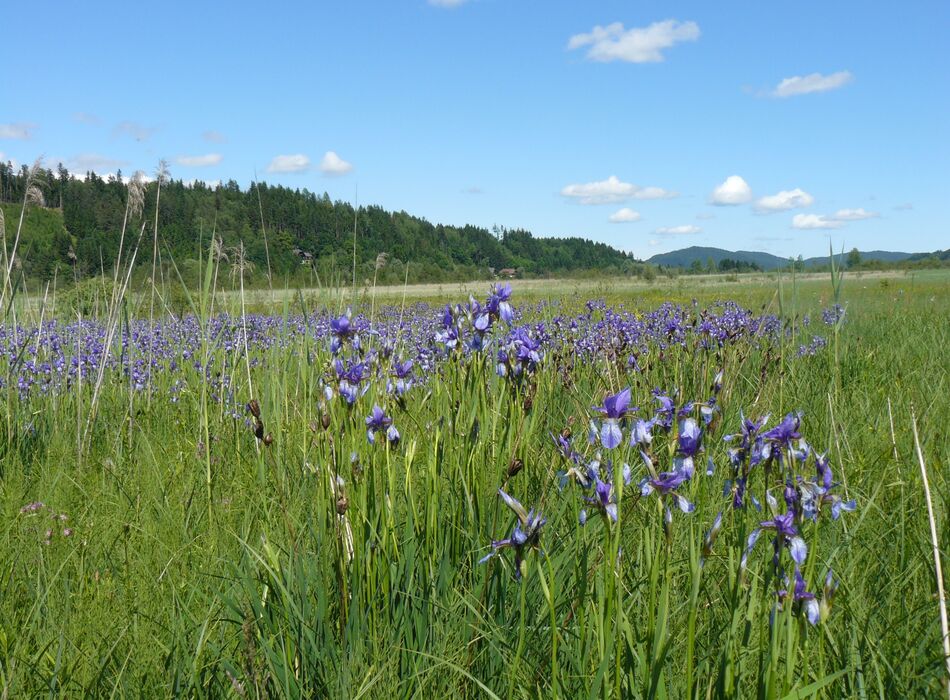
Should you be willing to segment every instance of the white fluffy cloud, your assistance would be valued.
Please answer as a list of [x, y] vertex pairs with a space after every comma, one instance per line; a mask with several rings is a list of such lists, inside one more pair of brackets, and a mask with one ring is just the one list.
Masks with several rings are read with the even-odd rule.
[[688, 235], [697, 234], [703, 231], [701, 227], [694, 225], [679, 225], [681, 226], [667, 227], [663, 227], [656, 229], [655, 233], [666, 236], [673, 235]]
[[660, 62], [664, 60], [663, 51], [682, 41], [694, 41], [700, 37], [700, 30], [697, 24], [691, 21], [683, 22], [671, 19], [651, 24], [647, 27], [626, 29], [620, 21], [604, 26], [597, 25], [588, 33], [577, 34], [570, 37], [567, 48], [573, 50], [584, 47], [589, 47], [586, 56], [593, 61], [608, 62], [617, 60], [634, 63]]
[[811, 214], [796, 214], [792, 220], [792, 227], [796, 229], [805, 230], [829, 230], [841, 228], [843, 223], [825, 215]]
[[627, 223], [639, 221], [641, 217], [640, 213], [626, 207], [620, 209], [609, 217], [609, 223]]
[[5, 139], [26, 140], [32, 138], [32, 131], [36, 128], [35, 124], [29, 123], [6, 123], [0, 125], [0, 139]]
[[321, 171], [326, 175], [342, 175], [350, 172], [353, 168], [352, 163], [346, 161], [341, 158], [333, 151], [327, 151], [324, 155], [319, 166]]
[[210, 153], [210, 154], [191, 156], [179, 156], [175, 161], [180, 165], [188, 167], [205, 167], [219, 164], [222, 160], [222, 155], [217, 153]]
[[633, 200], [663, 199], [675, 197], [676, 193], [657, 187], [642, 187], [638, 185], [621, 181], [615, 176], [611, 175], [606, 180], [580, 184], [570, 184], [561, 189], [560, 194], [564, 197], [585, 205], [615, 204]]
[[853, 80], [853, 75], [848, 71], [840, 71], [827, 75], [823, 75], [818, 72], [803, 76], [795, 76], [783, 79], [772, 92], [773, 97], [783, 98], [800, 95], [830, 91], [841, 88]]
[[808, 193], [798, 188], [793, 190], [781, 191], [774, 195], [764, 196], [758, 199], [755, 204], [755, 209], [760, 212], [767, 213], [782, 211], [798, 208], [802, 208], [810, 206], [814, 203], [814, 198]]
[[879, 213], [866, 210], [862, 208], [854, 209], [841, 209], [830, 215], [808, 215], [800, 214], [793, 217], [792, 226], [797, 229], [837, 229], [842, 227], [845, 222], [859, 221], [879, 217]]
[[752, 199], [752, 192], [750, 187], [746, 181], [741, 177], [737, 175], [732, 175], [714, 189], [710, 199], [710, 203], [721, 206], [745, 204]]
[[267, 171], [273, 173], [291, 173], [302, 172], [306, 170], [310, 167], [310, 161], [309, 157], [303, 154], [294, 154], [290, 155], [279, 155], [273, 158], [271, 162], [267, 167]]
[[878, 217], [880, 213], [868, 211], [862, 208], [858, 208], [854, 209], [839, 209], [831, 218], [837, 221], [858, 221]]

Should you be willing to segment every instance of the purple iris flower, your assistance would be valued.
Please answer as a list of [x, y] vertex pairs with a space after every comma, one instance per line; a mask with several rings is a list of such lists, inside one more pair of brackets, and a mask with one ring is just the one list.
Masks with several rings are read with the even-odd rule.
[[[796, 565], [794, 573], [794, 588], [792, 594], [793, 603], [804, 610], [806, 617], [810, 624], [817, 625], [820, 619], [820, 610], [818, 602], [815, 595], [807, 590], [806, 584], [802, 576], [800, 569]], [[780, 599], [784, 599], [788, 598], [789, 594], [787, 590], [780, 590], [776, 592]]]
[[541, 529], [546, 522], [540, 512], [526, 510], [519, 502], [500, 488], [498, 492], [508, 508], [517, 516], [518, 520], [509, 538], [491, 542], [492, 550], [478, 562], [484, 563], [496, 555], [501, 549], [510, 548], [514, 550], [515, 577], [519, 580], [522, 576], [522, 566], [525, 550], [531, 548], [538, 548]]
[[345, 314], [337, 318], [331, 319], [330, 324], [330, 331], [332, 336], [330, 349], [332, 354], [337, 354], [341, 348], [344, 342], [354, 337], [354, 330], [351, 321], [351, 311], [348, 309]]
[[653, 437], [651, 432], [654, 423], [654, 419], [648, 420], [638, 419], [634, 421], [630, 442], [631, 446], [639, 445], [645, 447], [651, 444]]
[[499, 316], [504, 322], [510, 324], [513, 319], [513, 310], [509, 302], [512, 295], [512, 289], [510, 284], [506, 283], [499, 285], [493, 285], [486, 306], [488, 310], [491, 314]]
[[[586, 502], [601, 514], [605, 520], [616, 522], [618, 518], [618, 492], [614, 487], [612, 477], [608, 482], [601, 478], [599, 465], [595, 462], [589, 469], [589, 476], [594, 488], [594, 496], [583, 498]], [[622, 480], [624, 485], [628, 485], [632, 478], [632, 471], [628, 464], [624, 464], [622, 470]], [[588, 518], [587, 510], [583, 509], [580, 514], [580, 523], [585, 524]], [[611, 466], [608, 461], [607, 472], [611, 472]]]
[[819, 484], [826, 490], [830, 489], [833, 485], [832, 471], [830, 466], [830, 462], [827, 457], [827, 453], [819, 455], [816, 454], [815, 463]]
[[626, 416], [629, 409], [631, 393], [629, 387], [616, 394], [607, 396], [604, 400], [603, 405], [599, 407], [594, 407], [594, 410], [604, 415], [600, 431], [600, 442], [607, 449], [614, 449], [622, 442], [622, 431], [619, 422]]
[[670, 397], [656, 391], [654, 392], [656, 400], [660, 403], [660, 407], [657, 409], [653, 423], [658, 426], [667, 430], [671, 429], [673, 424], [673, 418], [675, 411], [675, 403]]
[[692, 457], [696, 455], [700, 448], [702, 434], [697, 422], [691, 418], [687, 418], [680, 423], [680, 428], [678, 438], [678, 446], [680, 454], [687, 457]]
[[681, 468], [671, 472], [662, 472], [655, 478], [645, 477], [639, 484], [641, 495], [645, 497], [655, 492], [663, 499], [669, 497], [675, 499], [680, 510], [685, 513], [692, 513], [696, 506], [675, 490], [691, 478], [691, 473], [686, 469]]
[[365, 420], [367, 428], [367, 436], [368, 440], [371, 444], [375, 444], [375, 436], [377, 432], [385, 431], [387, 439], [390, 443], [394, 444], [398, 443], [400, 436], [398, 432], [393, 425], [393, 421], [380, 406], [374, 405], [370, 415]]
[[782, 515], [776, 515], [773, 519], [760, 522], [760, 528], [774, 530], [776, 534], [773, 540], [774, 556], [773, 562], [777, 565], [780, 552], [783, 547], [787, 546], [793, 560], [799, 565], [803, 565], [807, 555], [807, 546], [804, 540], [799, 534], [794, 521], [795, 516], [794, 512], [788, 512]]
[[392, 373], [396, 380], [387, 382], [387, 392], [394, 393], [398, 396], [401, 396], [411, 388], [413, 383], [412, 376], [413, 360], [407, 360], [404, 362], [395, 361]]
[[801, 414], [788, 413], [778, 425], [763, 434], [763, 438], [776, 444], [784, 448], [790, 448], [792, 440], [801, 438], [799, 431]]

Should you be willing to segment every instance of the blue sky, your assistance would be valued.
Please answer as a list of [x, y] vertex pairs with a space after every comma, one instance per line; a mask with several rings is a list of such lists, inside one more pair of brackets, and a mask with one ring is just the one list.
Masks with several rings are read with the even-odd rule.
[[409, 211], [435, 222], [526, 227], [538, 235], [582, 235], [645, 256], [694, 244], [809, 256], [826, 253], [828, 246], [917, 251], [950, 247], [947, 211], [950, 194], [950, 54], [945, 35], [950, 23], [950, 3], [804, 2], [794, 3], [555, 2], [551, 0], [352, 0], [348, 2], [202, 3], [16, 3], [4, 9], [4, 69], [0, 78], [0, 153], [5, 160], [63, 162], [74, 172], [152, 171], [163, 157], [175, 178], [251, 182], [254, 177], [353, 201]]

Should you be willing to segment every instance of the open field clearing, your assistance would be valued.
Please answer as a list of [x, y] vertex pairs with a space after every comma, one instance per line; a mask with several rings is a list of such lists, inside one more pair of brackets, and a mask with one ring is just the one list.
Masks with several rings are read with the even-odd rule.
[[193, 292], [190, 316], [148, 319], [147, 301], [115, 305], [96, 318], [50, 317], [49, 305], [15, 305], [17, 323], [3, 326], [0, 368], [7, 407], [0, 445], [0, 574], [0, 681], [5, 696], [59, 695], [426, 697], [921, 697], [939, 695], [945, 673], [932, 539], [921, 461], [926, 467], [940, 552], [945, 551], [950, 437], [950, 286], [946, 272], [899, 275], [767, 279], [659, 281], [655, 284], [518, 282], [507, 286], [421, 287], [327, 294], [267, 291], [241, 296]]

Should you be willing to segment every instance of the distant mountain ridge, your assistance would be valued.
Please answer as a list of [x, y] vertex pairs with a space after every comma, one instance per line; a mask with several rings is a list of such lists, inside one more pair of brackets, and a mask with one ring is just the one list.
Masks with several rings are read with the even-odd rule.
[[[788, 266], [789, 259], [764, 252], [754, 251], [734, 251], [713, 247], [692, 246], [690, 247], [652, 256], [645, 262], [670, 267], [688, 268], [695, 262], [705, 265], [711, 258], [716, 265], [726, 259], [758, 265], [764, 270], [773, 270]], [[913, 253], [874, 250], [870, 251], [859, 251], [862, 261], [898, 262], [912, 258], [927, 257], [930, 253]], [[806, 267], [814, 267], [828, 265], [830, 261], [830, 256], [804, 258], [803, 262]], [[845, 258], [848, 252], [843, 255], [835, 253], [836, 260]]]

